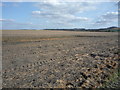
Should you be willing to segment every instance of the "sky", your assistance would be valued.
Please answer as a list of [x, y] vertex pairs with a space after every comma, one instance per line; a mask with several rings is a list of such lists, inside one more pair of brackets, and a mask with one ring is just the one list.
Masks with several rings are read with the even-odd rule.
[[83, 28], [90, 29], [111, 27], [112, 26], [118, 26], [118, 3], [116, 2], [75, 2], [69, 2], [57, 0], [52, 0], [54, 1], [48, 0], [43, 0], [40, 2], [1, 2], [0, 4], [0, 8], [2, 8], [2, 18], [0, 18], [0, 24], [2, 24], [2, 29], [60, 29]]

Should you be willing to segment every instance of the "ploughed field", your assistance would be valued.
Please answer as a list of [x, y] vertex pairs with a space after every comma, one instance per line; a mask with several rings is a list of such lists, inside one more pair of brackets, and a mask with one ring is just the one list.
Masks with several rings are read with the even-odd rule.
[[83, 88], [84, 87], [89, 88], [87, 87], [92, 87], [97, 88], [102, 86], [108, 81], [108, 77], [113, 74], [116, 69], [118, 65], [118, 33], [116, 32], [86, 32], [64, 31], [51, 31], [43, 30], [39, 31], [29, 30], [28, 31], [22, 30], [3, 30], [2, 33], [3, 36], [2, 40], [2, 54], [3, 84], [3, 88], [45, 88], [51, 88], [49, 87], [56, 88], [77, 87]]

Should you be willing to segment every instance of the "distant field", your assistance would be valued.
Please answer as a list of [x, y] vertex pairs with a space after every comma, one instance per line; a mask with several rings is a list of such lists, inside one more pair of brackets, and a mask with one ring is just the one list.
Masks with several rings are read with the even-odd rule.
[[84, 32], [70, 31], [57, 31], [43, 30], [3, 30], [2, 33], [3, 41], [28, 41], [39, 40], [43, 39], [50, 40], [50, 38], [54, 39], [63, 38], [78, 37], [81, 37], [86, 36], [84, 37], [88, 36], [86, 37], [91, 36], [107, 36], [116, 35], [119, 33], [115, 32]]

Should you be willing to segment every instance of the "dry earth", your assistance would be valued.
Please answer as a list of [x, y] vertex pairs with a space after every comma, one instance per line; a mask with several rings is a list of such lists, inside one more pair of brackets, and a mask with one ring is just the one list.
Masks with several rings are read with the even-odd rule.
[[118, 63], [118, 33], [116, 32], [84, 32], [62, 31], [31, 31], [33, 30], [25, 31], [7, 31], [7, 30], [2, 32], [3, 37], [2, 48], [2, 58], [3, 80], [3, 87], [6, 88], [14, 88], [12, 87], [19, 88], [38, 88], [42, 87], [48, 88], [52, 87], [53, 88], [58, 87], [56, 88], [75, 87], [87, 87], [85, 88], [92, 87], [97, 88], [102, 86], [107, 80], [108, 78], [114, 71], [117, 67]]

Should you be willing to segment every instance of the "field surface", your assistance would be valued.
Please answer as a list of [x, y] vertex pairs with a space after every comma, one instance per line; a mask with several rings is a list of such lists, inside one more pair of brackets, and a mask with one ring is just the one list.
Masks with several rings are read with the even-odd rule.
[[118, 33], [116, 32], [86, 32], [64, 31], [51, 31], [43, 30], [39, 31], [29, 30], [3, 30], [2, 33], [2, 58], [3, 80], [3, 87], [6, 88], [38, 88], [43, 87], [48, 88], [49, 87], [55, 88], [76, 87], [92, 87], [96, 88], [101, 87], [108, 81], [108, 77], [113, 74], [113, 73], [116, 69], [118, 65]]

